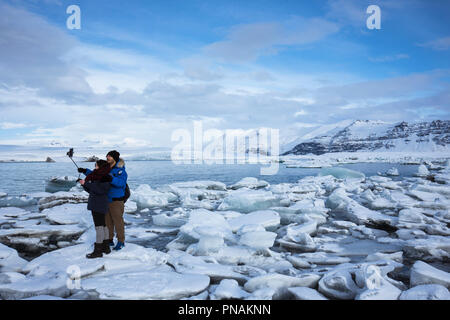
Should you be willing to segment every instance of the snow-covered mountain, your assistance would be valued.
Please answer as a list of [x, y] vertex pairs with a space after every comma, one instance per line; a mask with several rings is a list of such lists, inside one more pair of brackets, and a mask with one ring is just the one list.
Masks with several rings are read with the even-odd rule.
[[310, 133], [307, 138], [303, 137], [302, 141], [291, 148], [282, 154], [285, 155], [291, 154], [296, 155], [314, 154], [318, 155], [326, 153], [337, 152], [374, 151], [419, 152], [450, 151], [450, 120], [437, 120], [429, 122], [411, 123], [403, 122], [392, 124], [381, 121], [363, 120], [357, 120], [352, 122], [343, 128], [341, 128], [342, 123], [330, 127], [330, 131], [322, 130], [318, 135], [311, 137], [314, 132]]

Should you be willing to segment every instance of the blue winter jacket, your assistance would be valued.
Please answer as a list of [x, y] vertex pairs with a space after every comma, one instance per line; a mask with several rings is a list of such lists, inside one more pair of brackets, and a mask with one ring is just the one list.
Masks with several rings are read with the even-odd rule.
[[[109, 174], [113, 177], [111, 183], [111, 187], [107, 195], [108, 197], [108, 201], [111, 202], [113, 201], [113, 198], [120, 198], [124, 197], [127, 181], [127, 174], [125, 168], [125, 163], [123, 159], [119, 159], [119, 161], [111, 170]], [[85, 175], [90, 174], [93, 170], [87, 169]]]

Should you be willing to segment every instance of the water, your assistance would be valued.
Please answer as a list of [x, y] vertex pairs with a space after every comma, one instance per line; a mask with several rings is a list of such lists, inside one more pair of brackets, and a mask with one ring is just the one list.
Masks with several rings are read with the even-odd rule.
[[[287, 168], [280, 163], [278, 174], [274, 175], [260, 175], [261, 165], [256, 164], [200, 165], [191, 164], [177, 165], [170, 161], [126, 161], [126, 167], [129, 177], [128, 182], [132, 190], [141, 184], [148, 184], [153, 188], [177, 182], [199, 180], [211, 180], [220, 181], [228, 185], [235, 183], [245, 177], [254, 177], [265, 180], [272, 184], [285, 183], [293, 183], [306, 176], [313, 176], [318, 174], [321, 168]], [[0, 192], [5, 192], [12, 196], [18, 196], [24, 193], [40, 192], [45, 191], [45, 180], [52, 176], [79, 176], [74, 163], [66, 162], [49, 163], [41, 162], [34, 163], [0, 163]], [[417, 170], [418, 165], [407, 165], [387, 163], [357, 163], [353, 164], [343, 164], [338, 166], [362, 172], [368, 176], [375, 175], [379, 172], [385, 172], [394, 166], [398, 169], [400, 176], [392, 177], [394, 180], [412, 176]], [[78, 163], [83, 167], [93, 168], [94, 163]]]

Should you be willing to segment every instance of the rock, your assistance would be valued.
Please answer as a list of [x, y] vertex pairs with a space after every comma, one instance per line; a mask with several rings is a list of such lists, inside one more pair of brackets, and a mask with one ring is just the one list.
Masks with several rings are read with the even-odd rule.
[[399, 298], [401, 300], [450, 300], [450, 295], [449, 290], [445, 287], [441, 285], [437, 284], [429, 284], [425, 285], [419, 285], [412, 288], [402, 293]]
[[321, 294], [316, 290], [308, 287], [291, 287], [293, 288], [288, 288], [288, 291], [292, 294], [293, 294], [296, 300], [329, 300]]
[[444, 286], [448, 289], [450, 286], [450, 273], [437, 269], [426, 263], [422, 261], [416, 261], [411, 269], [410, 283], [412, 287], [425, 284], [439, 284]]
[[90, 157], [88, 157], [83, 161], [86, 162], [95, 162], [99, 160], [99, 158], [94, 155]]
[[56, 161], [49, 157], [47, 157], [45, 161], [45, 162], [50, 163], [52, 163], [56, 162]]

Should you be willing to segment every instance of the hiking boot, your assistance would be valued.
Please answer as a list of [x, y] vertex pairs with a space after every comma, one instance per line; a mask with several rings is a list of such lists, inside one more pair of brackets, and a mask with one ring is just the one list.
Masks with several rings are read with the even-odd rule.
[[117, 251], [122, 249], [125, 245], [123, 242], [118, 241], [116, 245], [113, 249], [114, 250], [116, 250]]
[[106, 254], [107, 254], [111, 253], [110, 244], [110, 240], [104, 240], [102, 244], [102, 252]]
[[102, 257], [103, 256], [102, 251], [103, 253], [103, 243], [95, 243], [94, 246], [94, 251], [91, 253], [86, 255], [87, 258], [89, 259]]

